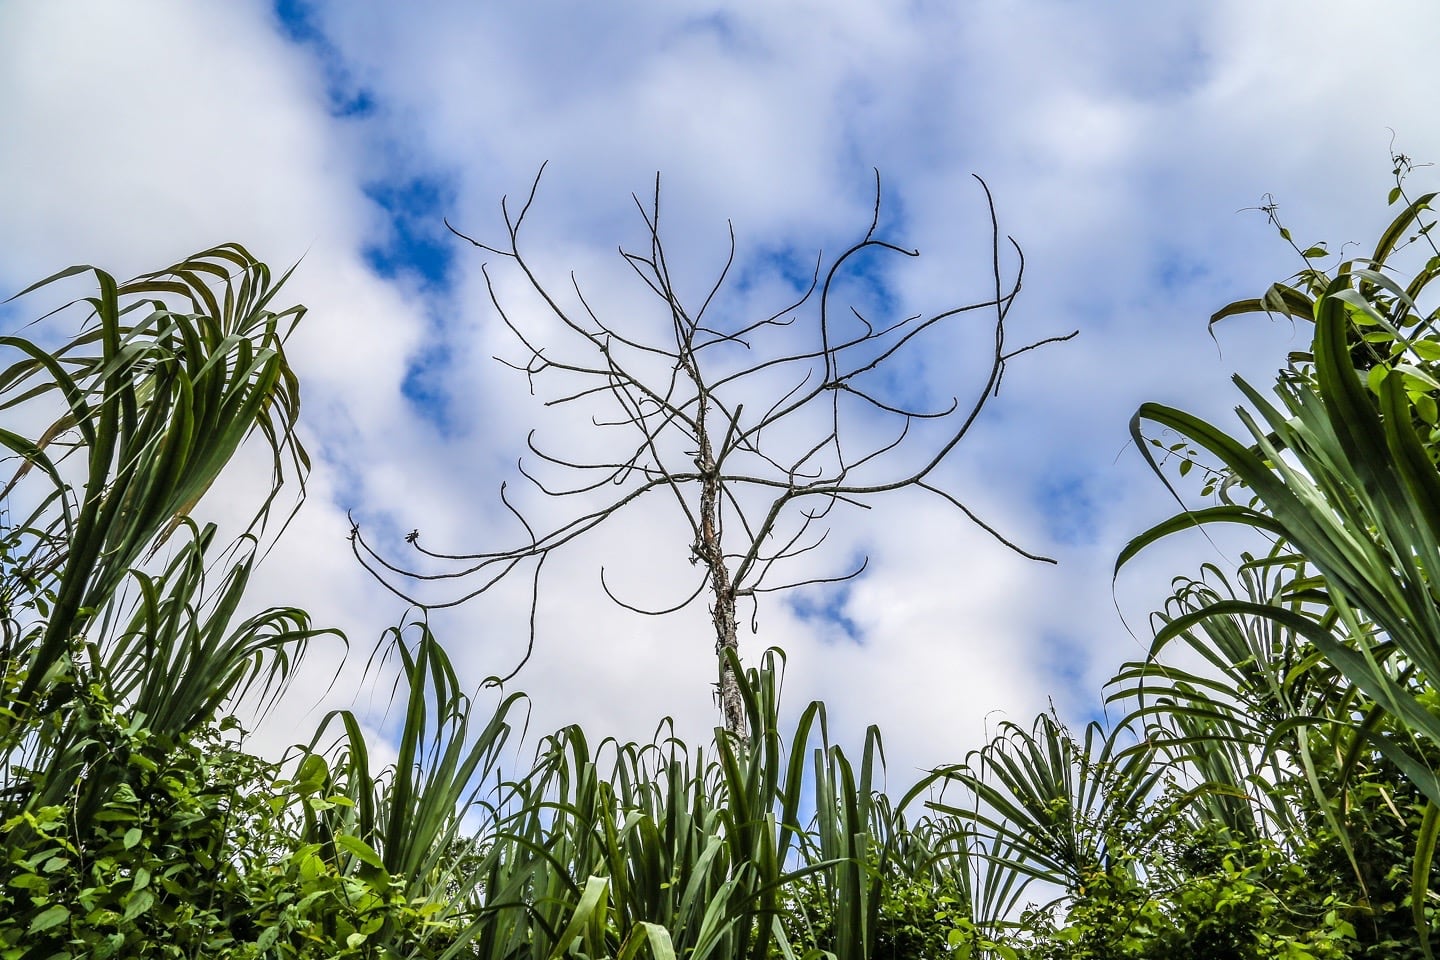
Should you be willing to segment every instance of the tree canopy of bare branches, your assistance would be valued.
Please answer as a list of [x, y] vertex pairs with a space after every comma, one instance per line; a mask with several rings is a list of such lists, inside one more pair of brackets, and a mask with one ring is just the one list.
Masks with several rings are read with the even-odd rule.
[[[524, 374], [532, 392], [548, 390], [548, 406], [585, 405], [595, 429], [612, 438], [614, 455], [582, 458], [527, 441], [537, 465], [518, 464], [522, 477], [550, 497], [583, 505], [557, 524], [536, 528], [500, 487], [500, 499], [525, 531], [518, 541], [491, 551], [465, 554], [430, 551], [415, 530], [405, 539], [418, 555], [414, 564], [398, 560], [353, 528], [351, 540], [359, 560], [390, 590], [425, 609], [450, 606], [476, 597], [519, 570], [531, 574], [530, 656], [545, 559], [643, 500], [666, 499], [688, 527], [694, 586], [675, 602], [648, 608], [623, 600], [600, 575], [607, 596], [629, 610], [654, 616], [678, 611], [708, 594], [718, 663], [717, 697], [725, 728], [743, 740], [747, 734], [739, 684], [738, 606], [748, 602], [753, 614], [761, 594], [858, 577], [868, 561], [816, 576], [813, 565], [795, 562], [823, 546], [837, 505], [867, 508], [880, 496], [912, 488], [930, 494], [1024, 557], [1054, 562], [1023, 550], [987, 523], [936, 478], [937, 470], [963, 440], [1000, 386], [1010, 360], [1041, 345], [1069, 339], [1075, 332], [1013, 347], [1006, 342], [1006, 321], [1022, 283], [1024, 260], [1019, 244], [1001, 234], [990, 189], [977, 177], [989, 210], [990, 294], [975, 302], [900, 318], [876, 318], [843, 300], [844, 281], [870, 255], [920, 256], [880, 236], [881, 190], [877, 172], [873, 215], [861, 238], [827, 263], [818, 255], [809, 282], [794, 301], [768, 315], [736, 318], [718, 306], [737, 257], [733, 224], [725, 263], [699, 305], [685, 301], [677, 290], [662, 238], [659, 176], [649, 202], [635, 198], [648, 243], [644, 251], [619, 253], [653, 296], [665, 320], [651, 330], [602, 318], [573, 273], [562, 287], [541, 274], [525, 247], [523, 231], [541, 180], [537, 177], [517, 214], [502, 200], [506, 239], [497, 246], [451, 231], [520, 272], [541, 313], [519, 311], [501, 296], [487, 264], [484, 274], [493, 306], [518, 343], [520, 359], [499, 361]], [[947, 326], [977, 320], [988, 327], [983, 375], [964, 398], [927, 407], [896, 398], [892, 381], [902, 353], [927, 349]], [[545, 316], [550, 338], [531, 320]]]

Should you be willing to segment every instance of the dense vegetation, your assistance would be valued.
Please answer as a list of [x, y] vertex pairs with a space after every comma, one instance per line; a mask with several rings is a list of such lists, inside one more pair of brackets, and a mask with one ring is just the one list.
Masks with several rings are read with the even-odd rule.
[[[233, 714], [238, 701], [273, 702], [320, 631], [299, 608], [238, 615], [258, 549], [286, 488], [302, 483], [309, 462], [295, 432], [299, 392], [282, 344], [303, 310], [273, 305], [281, 285], [241, 247], [220, 247], [128, 284], [86, 267], [96, 287], [83, 331], [67, 342], [0, 338], [0, 437], [15, 468], [0, 498], [0, 957], [318, 957], [1079, 958], [1428, 957], [1436, 916], [1434, 849], [1440, 825], [1440, 584], [1440, 337], [1424, 297], [1440, 261], [1428, 237], [1430, 197], [1408, 198], [1401, 171], [1393, 202], [1404, 208], [1370, 256], [1322, 270], [1323, 249], [1296, 250], [1311, 264], [1295, 279], [1217, 313], [1280, 312], [1314, 325], [1314, 349], [1292, 356], [1269, 397], [1241, 382], [1251, 436], [1237, 440], [1182, 412], [1147, 404], [1133, 428], [1167, 483], [1196, 483], [1205, 505], [1135, 538], [1121, 565], [1157, 539], [1203, 524], [1244, 524], [1256, 545], [1235, 570], [1212, 565], [1177, 581], [1155, 624], [1152, 656], [1121, 668], [1105, 693], [1123, 719], [1073, 733], [1052, 715], [1004, 728], [991, 744], [893, 798], [882, 793], [879, 731], [852, 757], [828, 741], [824, 705], [813, 703], [782, 729], [778, 701], [784, 655], [773, 650], [742, 683], [750, 742], [719, 733], [712, 745], [591, 743], [577, 727], [541, 739], [529, 770], [500, 767], [518, 695], [485, 709], [470, 699], [423, 621], [388, 631], [384, 648], [398, 660], [405, 720], [394, 766], [375, 772], [357, 717], [338, 712], [283, 766], [250, 755]], [[274, 470], [248, 532], [229, 546], [189, 514], [247, 435], [270, 447]], [[1166, 665], [1165, 655], [1183, 647], [1190, 670]]]

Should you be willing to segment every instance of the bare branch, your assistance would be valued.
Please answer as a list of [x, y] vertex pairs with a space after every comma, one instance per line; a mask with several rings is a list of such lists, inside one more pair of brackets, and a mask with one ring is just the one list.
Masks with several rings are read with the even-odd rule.
[[994, 528], [981, 519], [969, 508], [951, 494], [921, 481], [917, 481], [914, 485], [938, 496], [950, 503], [965, 514], [968, 519], [989, 534], [998, 542], [1019, 555], [1031, 560], [1052, 564], [1058, 563], [1054, 558], [1028, 552], [1005, 537]]
[[648, 616], [661, 616], [676, 612], [690, 605], [706, 588], [708, 581], [708, 574], [702, 575], [696, 588], [682, 601], [670, 607], [656, 610], [647, 609], [625, 602], [616, 596], [605, 580], [605, 572], [602, 566], [600, 573], [602, 588], [610, 600], [623, 608], [636, 613]]
[[[517, 471], [548, 499], [596, 498], [600, 503], [537, 531], [500, 487], [502, 504], [522, 525], [526, 538], [490, 553], [442, 554], [421, 546], [417, 530], [408, 544], [428, 567], [417, 571], [384, 556], [352, 528], [356, 558], [390, 591], [427, 609], [453, 605], [485, 592], [521, 565], [534, 561], [529, 642], [521, 666], [533, 655], [541, 568], [551, 553], [588, 534], [663, 486], [688, 532], [691, 563], [702, 567], [699, 585], [678, 605], [653, 608], [617, 597], [601, 567], [601, 588], [614, 604], [653, 617], [682, 609], [708, 590], [720, 672], [719, 694], [727, 730], [745, 736], [744, 711], [725, 650], [737, 647], [736, 601], [750, 598], [752, 630], [757, 624], [759, 594], [852, 580], [865, 572], [869, 559], [837, 576], [800, 568], [826, 546], [837, 504], [870, 510], [879, 495], [915, 486], [933, 494], [1006, 547], [1032, 560], [1055, 561], [1023, 550], [976, 516], [960, 497], [931, 479], [998, 391], [1008, 363], [1040, 347], [1069, 340], [1075, 332], [1006, 350], [1006, 321], [1022, 285], [1025, 261], [1018, 244], [1001, 235], [993, 195], [979, 177], [989, 216], [991, 292], [985, 299], [887, 320], [840, 298], [856, 266], [920, 254], [882, 237], [882, 188], [877, 170], [872, 217], [861, 237], [828, 262], [818, 253], [809, 283], [794, 302], [757, 320], [727, 314], [726, 287], [740, 258], [733, 223], [726, 257], [693, 313], [679, 292], [662, 235], [659, 175], [646, 202], [632, 194], [643, 228], [644, 254], [619, 248], [619, 258], [658, 302], [649, 329], [668, 328], [652, 342], [643, 323], [606, 321], [574, 272], [554, 286], [531, 263], [520, 234], [538, 191], [542, 166], [517, 216], [500, 203], [509, 246], [491, 246], [445, 225], [458, 237], [505, 260], [559, 331], [544, 337], [504, 305], [487, 266], [482, 266], [488, 298], [523, 352], [523, 360], [499, 362], [525, 374], [532, 394], [543, 376], [550, 408], [584, 407], [594, 428], [609, 428], [620, 445], [609, 456], [583, 457], [554, 451], [526, 436], [536, 462]], [[960, 401], [966, 390], [951, 391], [948, 401], [897, 397], [892, 377], [905, 350], [930, 349], [931, 336], [989, 314], [989, 338], [973, 400]], [[464, 582], [463, 596], [422, 603], [415, 595], [423, 586]], [[1014, 252], [1016, 267], [1007, 280], [1001, 254]]]
[[751, 592], [755, 593], [784, 591], [804, 586], [845, 582], [859, 577], [867, 569], [869, 557], [862, 558], [861, 564], [854, 570], [848, 573], [826, 578], [815, 578], [794, 582], [772, 587], [755, 587]]
[[503, 677], [492, 677], [486, 681], [486, 686], [501, 686], [509, 680], [514, 678], [532, 657], [535, 645], [540, 576], [546, 557], [543, 555], [538, 558], [533, 574], [531, 586], [531, 602], [529, 614], [527, 645], [524, 655], [512, 670]]

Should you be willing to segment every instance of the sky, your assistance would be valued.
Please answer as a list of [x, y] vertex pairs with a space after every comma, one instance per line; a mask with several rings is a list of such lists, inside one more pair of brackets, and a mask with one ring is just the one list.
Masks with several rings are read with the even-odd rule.
[[[1440, 12], [1429, 0], [1394, 0], [1361, 15], [1339, 2], [1103, 2], [1095, 0], [522, 3], [283, 0], [0, 0], [0, 298], [74, 262], [128, 277], [235, 240], [279, 270], [299, 263], [285, 296], [310, 308], [289, 349], [303, 386], [302, 434], [316, 461], [304, 505], [258, 575], [253, 602], [295, 604], [347, 632], [351, 657], [332, 685], [343, 646], [316, 644], [292, 693], [255, 735], [267, 751], [307, 737], [326, 708], [355, 705], [382, 739], [395, 722], [383, 673], [364, 674], [366, 654], [408, 608], [363, 571], [348, 551], [349, 514], [387, 555], [402, 558], [412, 528], [432, 550], [475, 553], [514, 542], [518, 528], [498, 496], [503, 481], [537, 524], [563, 519], [516, 471], [532, 427], [550, 450], [602, 451], [588, 411], [557, 412], [496, 357], [522, 357], [485, 291], [486, 264], [511, 315], [541, 335], [556, 333], [509, 263], [451, 237], [443, 221], [492, 244], [503, 239], [502, 197], [523, 198], [545, 164], [525, 235], [533, 265], [562, 296], [574, 278], [611, 323], [655, 330], [656, 306], [616, 252], [647, 243], [633, 195], [648, 198], [660, 173], [667, 257], [683, 294], [701, 298], [725, 261], [730, 223], [737, 257], [717, 321], [740, 327], [781, 308], [817, 255], [834, 256], [866, 233], [881, 172], [880, 237], [922, 255], [864, 262], [844, 292], [879, 320], [969, 302], [990, 284], [990, 226], [978, 175], [993, 193], [1000, 229], [1025, 251], [1024, 286], [1006, 321], [1015, 345], [1079, 330], [1075, 339], [1015, 358], [998, 395], [938, 474], [950, 491], [1016, 543], [1059, 563], [1035, 563], [1008, 551], [935, 498], [900, 494], [836, 516], [818, 571], [870, 557], [864, 575], [846, 584], [766, 596], [739, 639], [747, 663], [772, 644], [785, 649], [788, 709], [825, 699], [835, 739], [856, 747], [868, 723], [881, 726], [895, 785], [924, 767], [961, 760], [1005, 719], [1023, 724], [1050, 706], [1075, 724], [1099, 715], [1104, 681], [1147, 649], [1146, 616], [1166, 600], [1170, 578], [1235, 559], [1200, 539], [1159, 546], [1112, 583], [1113, 558], [1129, 539], [1176, 508], [1129, 440], [1129, 420], [1141, 402], [1162, 401], [1233, 426], [1234, 373], [1266, 385], [1305, 332], [1265, 318], [1232, 319], [1209, 335], [1210, 313], [1292, 274], [1301, 264], [1258, 207], [1272, 203], [1299, 243], [1370, 243], [1387, 220], [1392, 148], [1422, 162], [1440, 160], [1431, 68]], [[673, 617], [638, 617], [607, 600], [598, 571], [632, 603], [666, 605], [689, 579], [685, 533], [657, 499], [546, 562], [533, 656], [506, 689], [527, 691], [531, 734], [579, 722], [590, 736], [648, 740], [664, 716], [696, 743], [715, 725], [713, 642], [704, 601]], [[526, 653], [529, 600], [524, 578], [430, 619], [469, 687], [509, 671]], [[884, 389], [923, 401], [973, 396], [988, 327], [967, 320], [926, 349], [897, 354]], [[250, 450], [200, 510], [223, 522], [253, 500], [259, 460]], [[25, 301], [0, 315], [9, 328], [30, 317]]]

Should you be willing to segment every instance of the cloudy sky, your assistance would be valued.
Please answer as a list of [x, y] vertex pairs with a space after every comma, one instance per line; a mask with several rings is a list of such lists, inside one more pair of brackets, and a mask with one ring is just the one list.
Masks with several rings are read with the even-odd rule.
[[[1202, 541], [1160, 549], [1110, 588], [1118, 547], [1173, 507], [1129, 442], [1127, 422], [1139, 403], [1158, 399], [1225, 421], [1234, 402], [1231, 373], [1264, 383], [1298, 342], [1288, 324], [1239, 319], [1208, 337], [1210, 312], [1293, 272], [1299, 263], [1256, 207], [1272, 197], [1298, 241], [1369, 242], [1385, 219], [1391, 144], [1417, 160], [1440, 160], [1431, 68], [1440, 12], [1429, 0], [1356, 7], [1328, 2], [1123, 2], [1036, 0], [526, 3], [263, 0], [0, 0], [0, 292], [6, 295], [69, 263], [91, 263], [127, 277], [233, 239], [278, 268], [300, 261], [288, 294], [311, 310], [291, 346], [304, 386], [303, 432], [317, 462], [308, 500], [257, 585], [266, 602], [294, 603], [345, 629], [360, 657], [407, 608], [361, 571], [347, 550], [347, 510], [395, 557], [414, 527], [433, 550], [475, 552], [513, 543], [518, 530], [497, 496], [507, 479], [537, 524], [561, 518], [542, 498], [518, 493], [516, 466], [531, 426], [556, 450], [600, 450], [583, 417], [558, 417], [494, 356], [520, 357], [489, 301], [480, 269], [487, 261], [517, 319], [547, 326], [505, 262], [450, 238], [441, 219], [489, 242], [502, 241], [501, 196], [523, 197], [541, 164], [548, 164], [527, 229], [534, 265], [563, 295], [572, 272], [614, 325], [655, 323], [655, 307], [615, 251], [646, 243], [631, 193], [646, 195], [661, 172], [667, 254], [681, 291], [701, 298], [724, 261], [730, 221], [738, 258], [717, 322], [739, 327], [786, 305], [799, 265], [838, 253], [866, 232], [879, 168], [885, 194], [878, 235], [923, 255], [866, 262], [851, 284], [875, 320], [941, 309], [982, 296], [989, 280], [989, 223], [976, 174], [993, 190], [1001, 226], [1026, 252], [1024, 288], [1007, 321], [1014, 344], [1079, 330], [1076, 340], [1016, 359], [1001, 393], [940, 473], [946, 488], [1024, 548], [1059, 559], [1054, 567], [1018, 558], [934, 498], [897, 496], [836, 517], [825, 563], [871, 557], [865, 575], [845, 587], [766, 597], [741, 647], [751, 662], [772, 643], [788, 651], [787, 702], [825, 698], [842, 740], [878, 722], [896, 772], [961, 758], [1001, 716], [1023, 722], [1050, 702], [1075, 721], [1093, 716], [1114, 667], [1143, 651], [1146, 612], [1164, 601], [1168, 580], [1216, 557]], [[635, 603], [666, 605], [689, 576], [684, 533], [657, 500], [546, 565], [534, 657], [510, 686], [532, 694], [532, 731], [578, 721], [592, 734], [646, 739], [667, 714], [689, 738], [708, 736], [714, 668], [704, 603], [671, 618], [639, 618], [605, 600], [598, 568]], [[469, 684], [511, 669], [525, 652], [528, 599], [520, 583], [432, 618]], [[971, 319], [923, 351], [896, 355], [891, 388], [922, 399], [971, 397], [987, 328]], [[302, 684], [263, 736], [281, 745], [312, 724], [322, 683]], [[381, 730], [388, 722], [352, 667], [323, 702], [360, 705]], [[251, 495], [244, 465], [206, 507], [221, 518]], [[310, 661], [318, 679], [333, 669], [335, 651], [321, 648]]]

